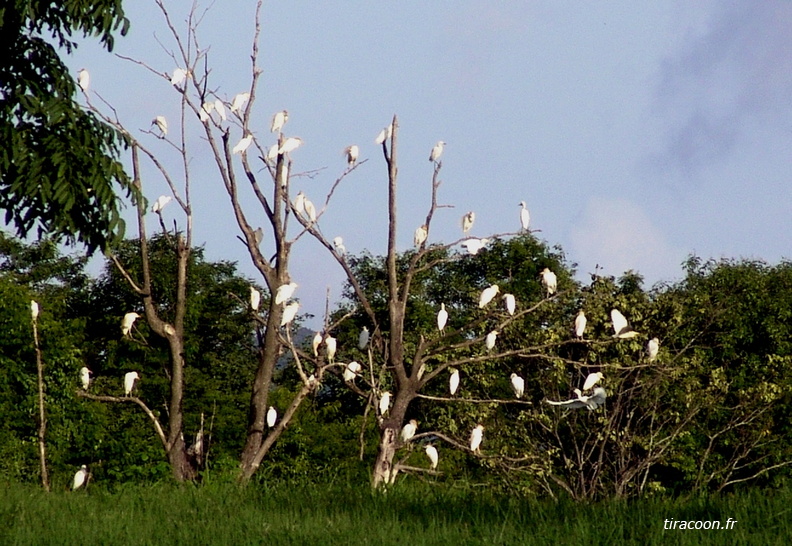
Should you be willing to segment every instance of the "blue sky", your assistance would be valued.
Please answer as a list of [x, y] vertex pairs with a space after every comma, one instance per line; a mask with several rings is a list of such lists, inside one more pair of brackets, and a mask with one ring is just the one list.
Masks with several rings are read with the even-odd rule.
[[[321, 169], [316, 176], [292, 179], [292, 188], [319, 202], [344, 167], [343, 148], [355, 142], [369, 161], [345, 180], [319, 225], [327, 236], [342, 235], [350, 252], [385, 253], [387, 186], [385, 164], [373, 139], [395, 112], [400, 120], [399, 246], [407, 249], [428, 208], [432, 169], [427, 157], [436, 140], [445, 140], [440, 201], [451, 206], [437, 213], [429, 241], [448, 241], [460, 238], [459, 217], [470, 209], [476, 212], [475, 236], [518, 229], [520, 200], [525, 200], [542, 239], [562, 247], [583, 276], [598, 264], [610, 275], [633, 269], [644, 275], [648, 284], [681, 277], [680, 264], [690, 252], [705, 257], [761, 258], [773, 262], [789, 256], [792, 239], [792, 113], [792, 3], [779, 1], [618, 3], [550, 1], [364, 2], [264, 2], [261, 53], [262, 75], [253, 123], [256, 138], [268, 146], [276, 138], [268, 132], [272, 113], [285, 108], [291, 113], [284, 132], [306, 142], [294, 155], [294, 172]], [[179, 93], [145, 70], [85, 42], [67, 61], [74, 70], [89, 68], [92, 90], [109, 99], [131, 131], [147, 128], [155, 115], [166, 115], [173, 130], [178, 119]], [[254, 1], [222, 1], [210, 7], [197, 31], [203, 48], [210, 47], [211, 86], [228, 99], [249, 86]], [[197, 119], [186, 128], [191, 141], [197, 243], [205, 244], [209, 259], [236, 260], [245, 275], [257, 276], [237, 236], [229, 202], [208, 158]], [[142, 60], [164, 73], [176, 68], [164, 49], [174, 44], [153, 1], [126, 2], [132, 26], [128, 36], [117, 41], [115, 52]], [[321, 314], [326, 286], [338, 297], [344, 276], [317, 244], [306, 240], [296, 245], [291, 266], [305, 312]], [[143, 188], [152, 201], [167, 188], [150, 169]], [[179, 163], [162, 142], [140, 134], [175, 169]], [[182, 29], [187, 2], [169, 2]], [[250, 215], [255, 211], [252, 195], [244, 195]], [[170, 205], [165, 216], [180, 220], [177, 209]], [[233, 143], [242, 136], [233, 128]]]

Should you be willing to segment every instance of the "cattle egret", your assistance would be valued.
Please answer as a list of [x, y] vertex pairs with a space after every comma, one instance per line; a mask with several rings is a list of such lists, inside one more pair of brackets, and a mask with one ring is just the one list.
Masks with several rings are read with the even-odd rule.
[[364, 326], [361, 331], [359, 335], [358, 342], [358, 346], [360, 350], [364, 350], [367, 346], [369, 341], [370, 335], [368, 328]]
[[503, 297], [504, 304], [507, 311], [509, 315], [514, 315], [516, 308], [516, 300], [514, 294], [505, 294]]
[[295, 291], [298, 286], [298, 284], [294, 282], [289, 282], [291, 283], [280, 285], [276, 291], [275, 304], [278, 305], [284, 303], [290, 299], [293, 295]]
[[434, 162], [438, 161], [443, 152], [444, 146], [446, 143], [443, 141], [438, 141], [434, 147], [433, 147], [429, 157], [429, 162]]
[[390, 139], [392, 135], [393, 124], [391, 123], [379, 133], [375, 140], [375, 144], [383, 144], [385, 141]]
[[266, 156], [266, 160], [273, 163], [277, 161], [279, 147], [277, 143], [268, 148]]
[[214, 101], [214, 103], [215, 109], [218, 113], [222, 121], [226, 121], [227, 120], [227, 116], [225, 106], [223, 102], [219, 99], [218, 99]]
[[555, 274], [548, 268], [544, 268], [541, 273], [542, 279], [542, 283], [545, 287], [547, 292], [548, 297], [552, 295], [556, 292], [557, 288], [557, 278]]
[[441, 333], [443, 332], [448, 320], [448, 313], [445, 307], [444, 303], [441, 303], [441, 308], [437, 315], [437, 326]]
[[346, 367], [343, 373], [343, 378], [345, 382], [349, 382], [353, 381], [356, 376], [362, 369], [361, 364], [356, 361], [351, 361]]
[[90, 84], [90, 75], [87, 69], [81, 68], [78, 74], [78, 84], [83, 92], [87, 92]]
[[170, 79], [170, 83], [174, 86], [178, 86], [186, 80], [189, 74], [187, 70], [180, 68], [176, 68], [173, 73]]
[[267, 424], [270, 429], [275, 426], [277, 419], [277, 410], [273, 406], [269, 406], [268, 411], [266, 417]]
[[168, 126], [167, 119], [161, 115], [157, 115], [152, 121], [151, 125], [155, 125], [159, 130], [163, 138], [168, 132]]
[[425, 452], [430, 461], [430, 469], [435, 470], [438, 464], [439, 457], [437, 449], [431, 445], [426, 445], [425, 448]]
[[493, 349], [495, 345], [498, 333], [495, 329], [487, 334], [485, 341], [485, 345], [488, 351]]
[[317, 219], [316, 209], [314, 204], [308, 199], [304, 197], [304, 211], [311, 223], [315, 223]]
[[489, 287], [483, 290], [481, 293], [478, 306], [481, 308], [485, 307], [499, 292], [499, 286], [494, 284]]
[[274, 114], [272, 119], [271, 126], [271, 132], [275, 133], [281, 131], [288, 119], [288, 111], [284, 110]]
[[587, 319], [583, 310], [581, 309], [578, 314], [575, 320], [574, 325], [574, 330], [576, 338], [582, 339], [584, 335], [587, 323]]
[[260, 305], [261, 295], [259, 291], [251, 285], [250, 290], [250, 295], [249, 300], [250, 306], [253, 311], [258, 311]]
[[333, 243], [334, 247], [338, 253], [339, 254], [343, 256], [346, 252], [346, 249], [343, 242], [343, 238], [340, 236], [338, 236], [333, 239]]
[[418, 422], [414, 419], [413, 419], [403, 426], [401, 433], [401, 439], [403, 443], [409, 442], [411, 438], [416, 434]]
[[131, 330], [136, 319], [141, 316], [135, 312], [131, 312], [125, 314], [123, 318], [121, 327], [122, 331], [122, 335], [125, 336], [129, 334]]
[[529, 230], [530, 217], [530, 213], [526, 207], [526, 203], [522, 200], [519, 204], [521, 208], [520, 214], [520, 218], [521, 226], [522, 230], [527, 231]]
[[420, 247], [426, 240], [428, 236], [428, 228], [425, 224], [415, 230], [414, 235], [414, 243], [416, 247]]
[[385, 415], [389, 410], [391, 397], [391, 393], [387, 391], [383, 391], [381, 395], [379, 402], [379, 407], [380, 415]]
[[328, 361], [332, 363], [334, 361], [334, 357], [336, 353], [337, 345], [337, 340], [331, 336], [327, 335], [324, 341], [325, 343], [326, 354]]
[[323, 337], [321, 332], [316, 332], [315, 336], [313, 338], [312, 342], [312, 346], [314, 357], [318, 357], [318, 349], [321, 344], [323, 340]]
[[255, 241], [256, 247], [260, 245], [263, 239], [263, 231], [262, 227], [258, 227], [253, 233], [254, 243]]
[[348, 165], [350, 168], [354, 166], [358, 160], [359, 154], [359, 147], [356, 145], [352, 145], [345, 148], [344, 153], [347, 159]]
[[165, 206], [171, 202], [172, 196], [162, 195], [157, 198], [157, 199], [152, 207], [152, 212], [157, 213], [163, 210]]
[[139, 374], [135, 371], [125, 373], [124, 380], [124, 391], [126, 396], [129, 396], [135, 386], [136, 382], [139, 378]]
[[86, 465], [82, 465], [79, 470], [75, 474], [73, 480], [72, 487], [72, 491], [76, 490], [83, 486], [87, 478], [88, 472]]
[[30, 304], [32, 320], [37, 320], [39, 313], [40, 312], [38, 303], [34, 300], [31, 300]]
[[624, 315], [618, 309], [611, 309], [611, 317], [614, 331], [614, 335], [613, 337], [621, 339], [629, 339], [638, 335], [638, 332], [633, 331]]
[[82, 367], [79, 372], [80, 380], [83, 390], [88, 390], [90, 383], [90, 376], [92, 372], [86, 367]]
[[475, 238], [469, 238], [462, 242], [461, 246], [465, 248], [470, 255], [476, 255], [489, 242], [489, 238], [483, 238], [479, 239]]
[[303, 192], [301, 190], [295, 198], [293, 205], [296, 212], [301, 215], [305, 215], [305, 204], [306, 198]]
[[460, 382], [460, 375], [458, 370], [453, 368], [449, 368], [450, 373], [449, 384], [449, 390], [452, 397], [458, 389]]
[[524, 391], [524, 379], [519, 376], [515, 373], [512, 373], [510, 377], [511, 385], [515, 395], [519, 399], [523, 397]]
[[253, 139], [252, 135], [248, 134], [243, 138], [233, 147], [232, 152], [234, 154], [239, 154], [245, 152], [251, 144]]
[[283, 326], [287, 325], [293, 321], [298, 311], [300, 306], [299, 302], [293, 302], [288, 305], [284, 307], [283, 314], [281, 320], [280, 325]]
[[571, 399], [564, 401], [557, 401], [545, 400], [549, 405], [562, 406], [571, 409], [576, 409], [585, 407], [590, 410], [595, 410], [606, 402], [607, 393], [603, 387], [597, 387], [591, 396], [585, 396], [577, 389], [575, 389], [576, 398]]
[[235, 96], [230, 107], [231, 112], [238, 112], [246, 103], [249, 100], [250, 94], [249, 92], [244, 92], [236, 95]]
[[215, 106], [213, 102], [204, 102], [199, 111], [199, 118], [202, 122], [206, 122], [211, 119], [210, 116], [211, 112], [213, 111]]
[[479, 452], [479, 448], [482, 442], [483, 438], [483, 431], [484, 429], [483, 425], [479, 424], [472, 430], [470, 438], [470, 448], [474, 453]]
[[650, 340], [647, 345], [647, 356], [649, 362], [653, 362], [657, 357], [659, 350], [659, 339], [656, 337]]
[[603, 378], [603, 374], [600, 372], [595, 372], [597, 373], [592, 373], [588, 375], [584, 383], [582, 391], [584, 392], [592, 388]]
[[471, 230], [475, 220], [475, 213], [472, 211], [470, 211], [463, 216], [461, 221], [463, 233], [466, 233]]
[[292, 151], [296, 150], [303, 142], [301, 138], [297, 137], [290, 137], [286, 139], [278, 150], [279, 154], [287, 154]]

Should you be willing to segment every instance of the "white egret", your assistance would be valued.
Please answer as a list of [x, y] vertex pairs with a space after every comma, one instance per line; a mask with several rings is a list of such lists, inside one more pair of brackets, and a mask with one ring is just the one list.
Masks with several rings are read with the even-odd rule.
[[90, 75], [87, 69], [81, 68], [78, 74], [78, 84], [83, 92], [87, 92], [90, 84]]
[[426, 240], [428, 236], [428, 227], [424, 224], [415, 230], [414, 235], [414, 243], [416, 247], [420, 247]]
[[574, 330], [576, 338], [582, 339], [584, 335], [587, 323], [587, 319], [583, 310], [581, 309], [578, 314], [575, 320], [574, 325]]
[[430, 461], [430, 469], [434, 471], [437, 467], [439, 458], [437, 449], [432, 445], [426, 445], [425, 448], [425, 452]]
[[520, 218], [521, 226], [522, 230], [527, 231], [529, 230], [530, 218], [530, 214], [526, 206], [525, 201], [521, 201], [519, 204], [521, 208], [520, 214]]
[[255, 241], [256, 247], [260, 245], [263, 239], [263, 235], [264, 235], [262, 227], [258, 227], [253, 233], [254, 243]]
[[417, 430], [418, 422], [414, 419], [413, 419], [403, 426], [401, 433], [401, 438], [402, 442], [407, 443], [412, 439], [415, 434]]
[[449, 380], [449, 390], [452, 397], [458, 389], [460, 382], [460, 375], [458, 370], [454, 368], [449, 368], [450, 375]]
[[352, 145], [345, 148], [344, 153], [347, 159], [348, 165], [350, 168], [354, 166], [358, 160], [359, 154], [359, 147], [356, 145]]
[[79, 470], [75, 474], [73, 479], [72, 488], [71, 486], [72, 491], [77, 490], [85, 484], [88, 474], [87, 465], [82, 465]]
[[279, 147], [277, 143], [268, 148], [266, 156], [266, 160], [273, 163], [277, 161]]
[[284, 303], [290, 299], [293, 295], [295, 291], [298, 286], [298, 284], [294, 282], [289, 282], [278, 287], [276, 291], [275, 304], [278, 305]]
[[334, 357], [336, 353], [337, 347], [337, 341], [334, 337], [327, 335], [324, 340], [327, 358], [330, 363], [334, 362]]
[[296, 212], [301, 215], [305, 215], [305, 204], [306, 198], [303, 192], [301, 190], [295, 198], [293, 205]]
[[219, 99], [216, 99], [214, 102], [215, 109], [218, 113], [222, 121], [226, 121], [227, 120], [227, 116], [225, 106], [223, 102]]
[[438, 161], [443, 152], [444, 146], [446, 143], [443, 141], [438, 141], [432, 149], [429, 157], [429, 161], [434, 162]]
[[166, 205], [172, 201], [172, 196], [162, 195], [157, 198], [151, 210], [153, 213], [157, 213], [163, 210]]
[[250, 94], [249, 92], [244, 92], [236, 95], [235, 96], [230, 107], [231, 112], [237, 112], [241, 110], [241, 109], [246, 103], [249, 100]]
[[187, 70], [180, 68], [176, 68], [173, 72], [170, 79], [170, 83], [174, 86], [178, 86], [186, 80], [189, 74]]
[[80, 380], [83, 390], [88, 390], [90, 384], [90, 380], [91, 370], [84, 366], [80, 370], [79, 374], [80, 376]]
[[39, 305], [35, 300], [31, 300], [30, 304], [32, 320], [36, 321], [38, 317], [40, 312]]
[[202, 122], [209, 121], [211, 112], [214, 110], [215, 106], [213, 102], [208, 101], [204, 102], [199, 112], [199, 117]]
[[479, 424], [472, 430], [470, 437], [470, 449], [475, 453], [479, 452], [479, 449], [483, 439], [483, 433], [484, 429], [483, 425]]
[[442, 334], [447, 323], [448, 317], [449, 316], [444, 304], [445, 303], [441, 303], [441, 308], [437, 315], [437, 327]]
[[343, 378], [345, 382], [349, 382], [353, 381], [356, 376], [362, 369], [361, 364], [356, 361], [351, 361], [353, 362], [348, 363], [343, 373]]
[[557, 278], [555, 274], [548, 268], [544, 268], [541, 273], [542, 279], [542, 283], [546, 289], [547, 295], [548, 297], [554, 294], [557, 290]]
[[487, 334], [485, 341], [485, 345], [488, 351], [493, 349], [495, 345], [498, 333], [495, 329]]
[[318, 357], [318, 350], [323, 340], [323, 337], [321, 332], [317, 331], [314, 337], [313, 336], [312, 345], [313, 353], [314, 357]]
[[125, 396], [129, 396], [134, 388], [139, 377], [138, 373], [136, 371], [132, 371], [125, 374], [124, 379], [124, 390]]
[[337, 252], [341, 255], [345, 255], [346, 251], [342, 236], [338, 236], [333, 239], [333, 245]]
[[602, 372], [595, 372], [597, 373], [592, 373], [588, 375], [584, 383], [582, 391], [584, 392], [594, 387], [597, 383], [603, 379], [603, 375]]
[[277, 421], [277, 410], [273, 406], [269, 406], [268, 411], [266, 415], [266, 421], [269, 428], [274, 427]]
[[392, 135], [393, 124], [391, 123], [379, 133], [375, 140], [375, 144], [383, 144], [385, 141], [390, 139]]
[[123, 318], [121, 327], [123, 336], [129, 335], [132, 328], [136, 319], [140, 318], [139, 314], [135, 312], [131, 312], [125, 314]]
[[234, 154], [239, 154], [245, 152], [252, 143], [253, 137], [251, 134], [248, 134], [244, 137], [233, 147], [232, 152]]
[[562, 406], [571, 409], [577, 409], [585, 407], [590, 410], [595, 410], [606, 402], [607, 393], [603, 387], [597, 387], [591, 396], [585, 396], [577, 389], [574, 390], [576, 398], [563, 401], [557, 401], [545, 400], [549, 405]]
[[287, 154], [295, 150], [303, 144], [303, 140], [298, 137], [290, 137], [286, 139], [278, 150], [279, 154]]
[[304, 210], [307, 216], [311, 223], [315, 223], [317, 219], [317, 215], [315, 206], [308, 198], [304, 198]]
[[475, 255], [481, 250], [482, 250], [489, 241], [489, 238], [469, 238], [462, 242], [461, 246], [467, 250], [470, 255]]
[[499, 285], [494, 284], [489, 287], [485, 289], [481, 292], [478, 307], [483, 308], [492, 301], [495, 296], [499, 293]]
[[516, 374], [517, 373], [512, 373], [510, 377], [511, 385], [515, 395], [519, 399], [523, 397], [525, 384], [524, 383], [524, 379]]
[[657, 357], [659, 350], [659, 339], [656, 337], [650, 340], [647, 345], [647, 356], [649, 362], [653, 362]]
[[611, 309], [611, 318], [615, 335], [613, 337], [621, 339], [629, 339], [638, 335], [630, 326], [627, 320], [620, 311], [616, 309]]
[[358, 342], [358, 346], [360, 350], [364, 350], [367, 346], [370, 338], [370, 334], [368, 329], [365, 325], [361, 331], [359, 335]]
[[271, 126], [271, 132], [275, 133], [281, 131], [288, 119], [288, 111], [283, 110], [273, 115]]
[[475, 213], [472, 211], [470, 211], [463, 216], [461, 221], [463, 233], [466, 233], [471, 230], [475, 220]]
[[503, 299], [506, 310], [509, 315], [514, 315], [516, 308], [516, 300], [514, 294], [505, 294], [502, 299]]
[[384, 416], [388, 412], [390, 407], [391, 393], [387, 391], [383, 391], [380, 398], [379, 403], [379, 407], [380, 415]]
[[255, 287], [251, 286], [250, 289], [250, 293], [249, 300], [250, 306], [253, 311], [258, 311], [260, 306], [261, 295], [259, 291]]
[[151, 125], [155, 125], [160, 131], [162, 137], [168, 134], [168, 123], [166, 118], [161, 115], [157, 115], [152, 121]]
[[288, 305], [284, 307], [283, 314], [281, 320], [280, 325], [283, 326], [287, 325], [293, 321], [298, 311], [300, 306], [299, 302], [293, 302]]

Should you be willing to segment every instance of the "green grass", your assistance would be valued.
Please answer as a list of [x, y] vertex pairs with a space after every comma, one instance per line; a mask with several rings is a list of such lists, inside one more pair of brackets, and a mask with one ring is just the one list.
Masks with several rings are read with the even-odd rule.
[[[195, 487], [170, 485], [128, 486], [110, 492], [93, 485], [86, 491], [45, 493], [31, 485], [0, 483], [0, 544], [158, 544], [405, 544], [448, 544], [459, 546], [470, 544], [786, 544], [792, 536], [792, 491], [753, 490], [737, 495], [690, 499], [655, 499], [627, 502], [613, 501], [589, 504], [511, 499], [469, 489], [436, 488], [423, 484], [402, 484], [386, 493], [375, 493], [363, 487], [280, 484], [268, 487], [257, 485], [242, 489], [227, 483]], [[732, 530], [663, 530], [664, 520], [725, 520], [730, 517], [739, 521]]]

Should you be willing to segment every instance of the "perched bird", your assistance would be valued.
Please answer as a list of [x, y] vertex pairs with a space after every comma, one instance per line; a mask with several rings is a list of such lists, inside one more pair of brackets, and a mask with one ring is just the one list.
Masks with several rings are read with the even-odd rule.
[[314, 357], [318, 357], [318, 350], [323, 340], [323, 336], [321, 332], [317, 331], [312, 341], [312, 345], [313, 353]]
[[556, 292], [557, 288], [557, 278], [555, 274], [549, 268], [545, 268], [541, 273], [542, 279], [542, 283], [546, 289], [547, 293], [547, 297], [551, 296]]
[[530, 218], [530, 214], [526, 206], [525, 201], [521, 201], [519, 204], [521, 208], [520, 214], [520, 218], [521, 226], [522, 230], [527, 231], [529, 230]]
[[484, 429], [483, 425], [479, 424], [472, 430], [470, 437], [470, 448], [474, 453], [478, 452], [483, 439], [483, 433]]
[[338, 236], [333, 239], [333, 243], [334, 247], [338, 253], [339, 254], [343, 256], [346, 252], [346, 249], [341, 236]]
[[432, 445], [425, 445], [425, 452], [430, 462], [430, 469], [434, 471], [437, 467], [439, 458], [437, 449]]
[[293, 295], [295, 291], [298, 286], [298, 284], [294, 282], [289, 282], [278, 287], [276, 291], [275, 304], [278, 305], [284, 303], [290, 299]]
[[524, 379], [519, 376], [515, 373], [512, 373], [510, 377], [511, 385], [515, 395], [519, 399], [523, 397], [524, 391]]
[[605, 389], [601, 387], [597, 387], [591, 396], [586, 396], [582, 395], [581, 391], [577, 389], [574, 390], [576, 397], [565, 401], [557, 401], [545, 400], [549, 405], [562, 406], [571, 409], [586, 408], [590, 410], [595, 410], [605, 403], [607, 395]]
[[403, 426], [401, 433], [401, 439], [403, 443], [409, 442], [416, 433], [418, 424], [416, 420], [413, 419]]
[[390, 139], [392, 135], [393, 124], [391, 123], [379, 133], [375, 140], [375, 144], [383, 144], [385, 141]]
[[288, 111], [284, 110], [276, 113], [273, 116], [271, 124], [271, 132], [275, 133], [281, 131], [288, 119]]
[[438, 141], [432, 149], [429, 158], [429, 162], [434, 162], [438, 161], [443, 152], [444, 147], [445, 143], [444, 141]]
[[334, 360], [334, 357], [336, 353], [337, 345], [337, 341], [334, 337], [327, 335], [324, 340], [327, 359], [331, 364]]
[[151, 209], [153, 213], [157, 213], [162, 211], [166, 205], [172, 201], [172, 196], [162, 195], [157, 198], [157, 199]]
[[233, 147], [232, 152], [234, 154], [239, 154], [245, 152], [252, 143], [253, 138], [251, 134], [248, 134], [243, 138]]
[[215, 104], [208, 101], [203, 103], [201, 108], [199, 111], [199, 117], [202, 122], [206, 122], [211, 118], [210, 113], [214, 110]]
[[293, 205], [296, 212], [301, 215], [305, 215], [305, 204], [306, 198], [304, 192], [300, 191], [295, 198]]
[[583, 310], [581, 309], [578, 314], [575, 320], [574, 325], [574, 330], [576, 338], [582, 339], [584, 335], [587, 323], [587, 319]]
[[129, 396], [134, 388], [139, 377], [138, 373], [136, 371], [132, 371], [125, 374], [124, 379], [124, 388], [125, 396]]
[[264, 235], [262, 227], [258, 227], [253, 233], [254, 241], [257, 247], [258, 246], [260, 245], [263, 239], [263, 235]]
[[287, 154], [295, 150], [303, 144], [302, 138], [297, 137], [290, 137], [285, 139], [283, 143], [280, 147], [278, 151], [279, 154]]
[[266, 417], [267, 424], [270, 429], [275, 426], [277, 419], [277, 410], [273, 406], [269, 406], [268, 411]]
[[215, 109], [218, 113], [222, 121], [226, 121], [227, 120], [227, 116], [225, 106], [223, 102], [219, 99], [216, 99], [214, 102]]
[[484, 308], [487, 304], [491, 302], [494, 297], [498, 294], [499, 290], [499, 285], [494, 284], [489, 287], [483, 290], [480, 295], [479, 304], [478, 303], [479, 308]]
[[83, 390], [88, 390], [90, 384], [90, 380], [91, 380], [90, 376], [92, 372], [85, 366], [80, 369], [79, 376], [80, 374], [80, 380]]
[[259, 291], [251, 285], [250, 289], [250, 293], [249, 300], [250, 306], [253, 311], [258, 311], [260, 306], [261, 295]]
[[611, 316], [614, 332], [614, 338], [625, 339], [629, 339], [638, 335], [629, 325], [628, 321], [620, 311], [616, 309], [611, 309]]
[[349, 382], [354, 380], [357, 375], [362, 369], [361, 364], [356, 361], [351, 361], [353, 362], [348, 363], [343, 373], [343, 378], [345, 382]]
[[30, 304], [32, 320], [36, 321], [38, 317], [40, 312], [39, 305], [35, 300], [31, 300]]
[[463, 216], [461, 222], [463, 233], [466, 233], [471, 230], [475, 220], [475, 213], [472, 211], [470, 211]]
[[354, 166], [358, 160], [359, 154], [359, 147], [356, 145], [352, 145], [345, 148], [344, 153], [347, 159], [348, 165], [350, 168]]
[[458, 370], [454, 368], [449, 368], [450, 373], [449, 382], [449, 389], [451, 397], [455, 394], [458, 389], [460, 382], [460, 375]]
[[505, 294], [502, 299], [503, 299], [506, 310], [509, 315], [514, 315], [516, 308], [516, 300], [514, 294]]
[[168, 126], [167, 119], [161, 115], [157, 115], [152, 121], [151, 125], [155, 125], [159, 130], [163, 138], [168, 132]]
[[485, 339], [485, 345], [488, 351], [493, 349], [495, 345], [498, 333], [496, 330], [492, 330], [492, 331], [488, 333]]
[[361, 331], [359, 335], [358, 342], [358, 346], [360, 350], [364, 350], [367, 346], [370, 338], [370, 334], [368, 329], [365, 325]]
[[390, 407], [391, 393], [387, 391], [383, 391], [380, 398], [379, 403], [379, 407], [380, 415], [384, 415], [388, 412]]
[[73, 479], [72, 488], [71, 486], [72, 491], [77, 490], [85, 484], [88, 474], [87, 465], [82, 465], [79, 470], [75, 474]]
[[470, 255], [477, 255], [479, 251], [483, 249], [490, 240], [487, 238], [469, 238], [462, 242], [461, 245]]
[[600, 372], [595, 372], [597, 373], [592, 373], [588, 375], [584, 383], [582, 390], [584, 392], [592, 388], [603, 378], [603, 374]]
[[266, 156], [267, 161], [273, 163], [277, 161], [278, 155], [279, 145], [276, 143], [268, 148]]
[[87, 92], [90, 84], [90, 75], [87, 69], [81, 68], [78, 74], [78, 84], [83, 92]]
[[187, 70], [180, 68], [176, 68], [170, 78], [170, 82], [173, 86], [177, 86], [183, 83], [187, 78], [189, 74]]
[[448, 320], [448, 313], [445, 307], [444, 303], [441, 303], [441, 308], [437, 315], [437, 326], [441, 333], [443, 332]]
[[315, 205], [308, 199], [304, 197], [304, 209], [307, 216], [311, 223], [315, 223], [317, 219], [317, 215]]
[[284, 307], [280, 325], [283, 326], [287, 325], [293, 321], [298, 311], [300, 306], [299, 302], [293, 302]]
[[415, 230], [414, 235], [414, 243], [416, 247], [420, 247], [426, 240], [428, 236], [428, 227], [424, 224]]
[[122, 336], [128, 336], [132, 328], [136, 319], [140, 318], [139, 314], [135, 312], [130, 312], [125, 314], [122, 320], [121, 331], [122, 329]]
[[236, 95], [235, 96], [230, 107], [230, 112], [237, 112], [241, 110], [241, 109], [246, 103], [249, 100], [250, 94], [249, 92], [244, 92]]
[[659, 340], [656, 336], [648, 342], [646, 351], [649, 362], [653, 362], [657, 357], [659, 350]]

